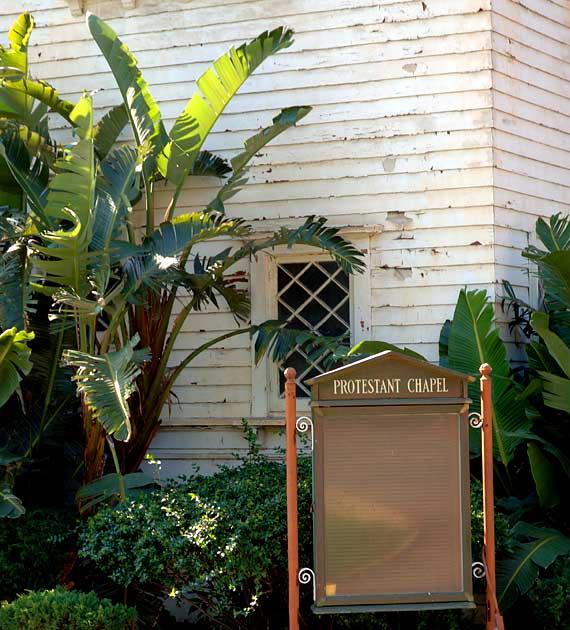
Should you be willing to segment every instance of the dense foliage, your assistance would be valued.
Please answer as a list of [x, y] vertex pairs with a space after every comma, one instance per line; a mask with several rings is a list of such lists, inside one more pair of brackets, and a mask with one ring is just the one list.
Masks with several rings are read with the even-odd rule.
[[[286, 488], [284, 463], [260, 455], [250, 433], [252, 452], [238, 467], [225, 467], [212, 476], [193, 475], [167, 484], [163, 489], [145, 493], [115, 507], [104, 507], [89, 519], [80, 535], [80, 555], [91, 562], [104, 574], [123, 587], [160, 582], [164, 591], [190, 602], [194, 609], [202, 611], [202, 616], [233, 628], [284, 627], [287, 607]], [[304, 456], [299, 462], [300, 566], [312, 565], [311, 480], [311, 461]], [[326, 616], [319, 621], [309, 611], [312, 595], [308, 588], [303, 594], [303, 614], [314, 627], [378, 628], [385, 616], [372, 615]], [[472, 520], [475, 554], [481, 545], [482, 525], [481, 486], [475, 483], [473, 491]], [[499, 515], [497, 533], [501, 549], [512, 546], [506, 519]], [[443, 627], [461, 613], [435, 615]], [[404, 627], [417, 621], [416, 615], [403, 617]]]
[[[77, 103], [66, 101], [47, 83], [30, 78], [27, 51], [35, 22], [28, 13], [21, 14], [8, 34], [11, 47], [0, 49], [0, 189], [20, 190], [20, 201], [12, 207], [9, 196], [0, 220], [0, 404], [23, 400], [20, 416], [34, 420], [33, 444], [20, 448], [0, 433], [0, 516], [18, 517], [25, 509], [14, 491], [15, 478], [34, 457], [38, 439], [68, 405], [69, 391], [60, 397], [61, 367], [81, 398], [80, 417], [83, 480], [91, 485], [77, 496], [83, 510], [93, 509], [99, 502], [149, 484], [149, 479], [138, 471], [178, 377], [202, 353], [232, 336], [248, 334], [256, 339], [258, 356], [280, 340], [283, 323], [272, 320], [251, 325], [247, 279], [239, 264], [262, 251], [299, 244], [326, 251], [349, 273], [363, 270], [362, 254], [323, 219], [311, 216], [295, 227], [284, 227], [260, 239], [250, 222], [226, 215], [225, 203], [245, 185], [250, 162], [266, 144], [298, 123], [312, 110], [309, 106], [287, 107], [244, 143], [243, 150], [228, 161], [202, 148], [213, 126], [240, 87], [266, 59], [293, 44], [293, 32], [280, 26], [220, 56], [196, 82], [197, 90], [169, 131], [132, 54], [111, 27], [94, 15], [87, 16], [87, 27], [110, 67], [123, 101], [95, 123], [93, 93], [87, 90]], [[173, 359], [177, 340], [192, 312], [225, 307], [236, 319], [235, 329], [206, 339], [202, 345]], [[196, 211], [181, 214], [178, 207], [185, 184], [191, 176], [212, 177], [219, 188], [213, 199]], [[56, 144], [49, 134], [48, 111], [60, 116], [73, 131], [73, 143]], [[163, 195], [171, 196], [166, 208], [158, 208], [157, 182]], [[115, 146], [127, 124], [134, 140]], [[36, 380], [35, 396], [25, 396], [30, 379]], [[35, 339], [39, 353], [29, 346]]]
[[20, 519], [0, 519], [0, 601], [12, 599], [18, 594], [30, 590], [52, 588], [56, 585], [58, 577], [62, 574], [76, 525], [76, 516], [74, 512], [51, 509], [35, 509], [27, 511]]
[[4, 603], [0, 608], [0, 628], [6, 630], [137, 630], [137, 615], [135, 610], [120, 604], [113, 604], [110, 600], [97, 597], [94, 593], [82, 593], [75, 591], [67, 591], [60, 587], [54, 590], [34, 592], [22, 596], [10, 603]]
[[567, 558], [561, 558], [555, 562], [549, 572], [530, 592], [529, 597], [537, 622], [536, 628], [542, 630], [565, 630], [570, 627], [570, 563]]

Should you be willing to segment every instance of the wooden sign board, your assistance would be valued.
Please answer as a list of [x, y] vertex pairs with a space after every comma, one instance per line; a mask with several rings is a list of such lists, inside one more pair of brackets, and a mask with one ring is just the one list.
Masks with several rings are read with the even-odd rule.
[[312, 388], [312, 413], [314, 429], [313, 473], [316, 600], [314, 609], [316, 613], [437, 608], [472, 607], [469, 491], [468, 404], [467, 384], [471, 377], [393, 352], [385, 352], [316, 377], [309, 382]]

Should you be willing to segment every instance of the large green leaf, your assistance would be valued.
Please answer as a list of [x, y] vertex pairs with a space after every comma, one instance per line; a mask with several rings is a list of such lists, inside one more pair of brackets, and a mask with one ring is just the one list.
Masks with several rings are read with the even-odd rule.
[[95, 212], [92, 238], [90, 246], [92, 250], [107, 251], [112, 239], [118, 240], [124, 234], [127, 218], [131, 209], [131, 205], [140, 193], [140, 182], [139, 173], [141, 162], [140, 153], [131, 147], [125, 146], [112, 151], [100, 165], [101, 175], [97, 181]]
[[[199, 243], [218, 237], [227, 237], [244, 238], [251, 234], [251, 228], [240, 219], [230, 219], [216, 213], [194, 213], [176, 217], [171, 221], [162, 223], [149, 237], [145, 239], [139, 248], [134, 249], [130, 247], [125, 249], [130, 255], [124, 266], [128, 279], [128, 293], [132, 294], [142, 285], [151, 286], [162, 278], [175, 281], [176, 277], [171, 275], [171, 271], [177, 272], [179, 262], [177, 256], [184, 250], [189, 250]], [[118, 242], [115, 250], [120, 253]]]
[[[97, 505], [112, 498], [119, 497], [121, 492], [121, 485], [118, 473], [109, 473], [81, 487], [76, 495], [76, 500], [81, 503], [80, 512], [86, 512]], [[156, 483], [152, 477], [143, 472], [129, 473], [121, 476], [124, 488], [127, 492], [127, 496], [135, 490], [139, 490], [144, 487], [147, 487]]]
[[64, 99], [61, 99], [57, 90], [47, 82], [38, 80], [36, 81], [24, 78], [11, 79], [6, 77], [0, 81], [0, 86], [4, 89], [30, 97], [46, 105], [53, 111], [60, 115], [69, 122], [73, 122], [71, 117], [71, 113], [74, 108], [74, 104]]
[[13, 494], [10, 488], [1, 485], [0, 490], [0, 518], [17, 518], [25, 513], [25, 509], [20, 499]]
[[546, 345], [550, 354], [555, 360], [564, 374], [570, 379], [570, 348], [561, 340], [559, 336], [549, 330], [549, 317], [546, 313], [536, 312], [532, 314], [531, 323], [533, 328], [538, 335], [542, 338]]
[[557, 530], [541, 528], [519, 521], [512, 530], [513, 535], [519, 539], [515, 552], [510, 558], [497, 562], [497, 581], [498, 601], [501, 611], [509, 608], [517, 599], [531, 588], [538, 576], [539, 568], [548, 568], [558, 556], [570, 554], [570, 539]]
[[17, 241], [0, 257], [0, 330], [14, 327], [20, 330], [27, 328], [27, 314], [32, 304], [29, 280], [28, 248], [25, 242]]
[[246, 140], [243, 151], [234, 157], [231, 161], [233, 172], [231, 176], [218, 192], [214, 200], [209, 205], [207, 209], [225, 212], [224, 204], [227, 200], [234, 196], [247, 181], [246, 174], [248, 165], [252, 158], [268, 143], [286, 130], [295, 125], [311, 111], [311, 107], [291, 107], [281, 111], [273, 120], [273, 124]]
[[324, 217], [318, 217], [310, 216], [297, 228], [292, 229], [283, 227], [267, 240], [255, 243], [253, 254], [262, 249], [269, 249], [279, 245], [285, 245], [290, 248], [296, 245], [306, 245], [324, 250], [329, 253], [342, 269], [348, 273], [362, 273], [366, 267], [362, 259], [363, 253], [340, 235], [338, 227], [328, 226]]
[[541, 218], [537, 219], [536, 231], [539, 238], [549, 252], [561, 251], [570, 249], [570, 218], [559, 213], [551, 216], [548, 222]]
[[66, 364], [78, 368], [74, 377], [78, 390], [84, 397], [85, 402], [95, 418], [99, 420], [109, 435], [113, 435], [117, 440], [128, 441], [131, 434], [131, 427], [128, 400], [136, 388], [135, 380], [140, 373], [140, 369], [134, 361], [135, 353], [134, 349], [140, 338], [136, 335], [118, 351], [99, 355], [93, 355], [73, 350], [64, 351], [63, 357]]
[[199, 151], [214, 124], [237, 91], [254, 71], [267, 57], [292, 44], [292, 31], [281, 27], [269, 32], [264, 32], [248, 43], [243, 44], [218, 58], [213, 64], [197, 81], [199, 91], [194, 94], [181, 114], [175, 122], [170, 132], [171, 141], [167, 145], [158, 162], [161, 173], [179, 189], [183, 184], [186, 177], [191, 171]]
[[35, 250], [44, 256], [36, 258], [36, 264], [46, 275], [51, 283], [71, 289], [81, 296], [87, 295], [90, 290], [88, 279], [88, 248], [91, 241], [94, 215], [96, 173], [93, 140], [91, 136], [92, 128], [91, 96], [85, 95], [71, 115], [80, 127], [81, 140], [63, 157], [56, 162], [56, 174], [50, 183], [45, 213], [53, 224], [64, 222], [69, 225], [56, 230], [43, 232], [42, 237], [46, 245], [35, 245]]
[[149, 152], [145, 163], [150, 171], [154, 170], [154, 161], [158, 154], [162, 151], [169, 139], [161, 119], [160, 111], [150, 92], [150, 90], [137, 65], [137, 61], [128, 48], [119, 38], [112, 28], [98, 17], [92, 14], [88, 14], [87, 19], [88, 26], [94, 39], [104, 56], [114, 76], [124, 101], [136, 141], [138, 146], [147, 145]]
[[[8, 36], [10, 43], [10, 48], [0, 47], [0, 79], [18, 79], [25, 78], [28, 73], [28, 64], [27, 45], [35, 23], [29, 13], [22, 13], [16, 20], [9, 32]], [[14, 117], [26, 120], [31, 108], [31, 99], [21, 92], [12, 90], [8, 87], [0, 86], [0, 117]]]
[[543, 400], [547, 406], [570, 413], [570, 349], [559, 336], [549, 329], [549, 316], [541, 312], [535, 312], [532, 317], [531, 322], [535, 331], [543, 340], [550, 355], [556, 362], [560, 370], [567, 378], [547, 371], [539, 371], [543, 384]]
[[[526, 416], [523, 402], [519, 400], [517, 387], [511, 376], [505, 346], [494, 323], [493, 307], [488, 303], [486, 291], [482, 290], [469, 291], [461, 289], [449, 333], [448, 358], [448, 367], [475, 377], [477, 380], [469, 385], [470, 396], [474, 402], [473, 406], [477, 411], [479, 404], [479, 366], [484, 363], [488, 363], [492, 366], [493, 402], [493, 436], [495, 457], [506, 466], [512, 457], [514, 450], [521, 440], [514, 436], [514, 432], [526, 430], [532, 422]], [[478, 436], [472, 443], [473, 448], [479, 443]]]
[[129, 122], [129, 117], [128, 112], [124, 104], [122, 104], [112, 108], [109, 112], [108, 111], [97, 124], [94, 131], [94, 140], [96, 152], [100, 160], [104, 160], [113, 147], [124, 128]]
[[214, 177], [223, 178], [233, 170], [225, 159], [206, 150], [203, 150], [199, 152], [190, 175], [199, 176]]
[[23, 331], [19, 331], [15, 328], [11, 328], [0, 333], [0, 407], [5, 404], [16, 390], [23, 377], [31, 371], [32, 365], [29, 359], [31, 351], [26, 344], [34, 338], [34, 334]]
[[0, 130], [0, 155], [8, 167], [15, 181], [26, 196], [27, 202], [32, 212], [32, 217], [37, 225], [41, 228], [46, 228], [50, 226], [50, 222], [46, 215], [45, 210], [49, 172], [48, 167], [39, 154], [30, 153], [22, 135], [18, 129], [11, 127]]
[[546, 509], [556, 506], [560, 503], [560, 495], [555, 471], [550, 461], [539, 445], [534, 441], [530, 441], [527, 445], [527, 451], [532, 474], [541, 506]]
[[545, 249], [531, 246], [524, 251], [523, 255], [536, 263], [541, 281], [544, 289], [544, 302], [547, 310], [553, 313], [560, 312], [567, 316], [567, 312], [570, 307], [570, 272], [568, 268], [570, 261], [570, 217], [554, 214], [547, 222], [541, 218], [537, 220], [536, 227], [537, 234]]

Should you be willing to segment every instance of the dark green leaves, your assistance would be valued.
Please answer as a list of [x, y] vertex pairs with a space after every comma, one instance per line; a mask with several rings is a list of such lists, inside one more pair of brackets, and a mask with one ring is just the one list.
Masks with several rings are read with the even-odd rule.
[[519, 521], [512, 530], [513, 534], [519, 541], [513, 556], [497, 563], [497, 585], [499, 606], [503, 611], [507, 608], [521, 595], [527, 592], [537, 579], [540, 568], [547, 569], [558, 556], [570, 554], [570, 539], [556, 530], [538, 527]]
[[26, 344], [34, 338], [33, 333], [28, 333], [24, 331], [19, 331], [15, 328], [11, 328], [0, 333], [0, 407], [5, 403], [16, 390], [23, 376], [28, 374], [32, 370], [32, 365], [29, 359], [31, 351]]
[[474, 407], [478, 409], [479, 393], [479, 368], [482, 363], [489, 363], [493, 369], [493, 399], [494, 409], [493, 420], [495, 457], [506, 466], [512, 457], [515, 449], [520, 440], [513, 436], [514, 432], [527, 429], [531, 424], [525, 413], [524, 404], [518, 399], [516, 386], [510, 376], [510, 368], [507, 358], [505, 346], [494, 323], [493, 307], [488, 303], [486, 292], [481, 290], [469, 291], [463, 289], [460, 293], [449, 332], [448, 351], [448, 367], [478, 378], [475, 382], [470, 384], [470, 396], [474, 402]]
[[[99, 504], [113, 498], [118, 498], [121, 492], [121, 484], [117, 473], [109, 473], [81, 487], [76, 495], [76, 500], [81, 504], [80, 511], [85, 512]], [[121, 475], [124, 487], [127, 492], [127, 496], [135, 490], [151, 485], [155, 483], [154, 479], [148, 475], [142, 472]]]

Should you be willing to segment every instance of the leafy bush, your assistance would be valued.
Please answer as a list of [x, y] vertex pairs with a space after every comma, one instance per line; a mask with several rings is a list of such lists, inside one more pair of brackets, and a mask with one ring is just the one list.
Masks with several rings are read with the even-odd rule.
[[[99, 570], [122, 587], [160, 582], [165, 591], [187, 600], [203, 615], [234, 628], [270, 627], [275, 629], [284, 627], [287, 611], [286, 488], [284, 464], [261, 456], [254, 444], [251, 454], [236, 468], [225, 467], [213, 476], [194, 475], [183, 479], [181, 483], [170, 482], [163, 490], [148, 492], [115, 507], [106, 507], [91, 517], [80, 534], [80, 556], [94, 563]], [[470, 618], [460, 611], [430, 613], [385, 614], [311, 617], [311, 628], [392, 628], [395, 621], [400, 628], [470, 628]], [[311, 461], [302, 457], [299, 461], [299, 520], [301, 566], [312, 566], [311, 521]], [[474, 544], [479, 553], [482, 534], [481, 486], [476, 483], [473, 489], [472, 517], [474, 528]], [[506, 519], [498, 514], [498, 537], [507, 550], [510, 545]], [[302, 589], [301, 613], [310, 617], [311, 589]]]
[[[283, 618], [287, 611], [285, 469], [283, 465], [254, 453], [237, 468], [224, 467], [212, 477], [195, 475], [116, 506], [102, 509], [90, 518], [80, 537], [80, 556], [93, 562], [100, 571], [122, 586], [159, 581], [169, 591], [190, 602], [208, 616], [224, 622], [235, 628], [247, 623], [251, 628], [256, 617], [268, 615], [272, 619]], [[309, 533], [302, 542], [304, 561], [309, 563], [310, 543], [310, 461], [301, 459], [299, 492], [300, 504], [300, 531]], [[269, 601], [271, 610], [263, 610]]]
[[539, 580], [529, 594], [537, 624], [535, 628], [539, 630], [567, 630], [570, 626], [570, 557], [566, 556], [558, 559], [552, 566], [550, 575]]
[[74, 512], [52, 509], [38, 509], [29, 511], [18, 519], [0, 519], [0, 600], [11, 599], [26, 590], [33, 590], [49, 588], [55, 586], [58, 575], [64, 567], [66, 544], [76, 525]]
[[6, 630], [133, 630], [137, 628], [136, 611], [121, 604], [113, 604], [109, 599], [101, 599], [94, 593], [69, 592], [58, 586], [55, 590], [34, 592], [21, 596], [11, 603], [4, 603], [0, 609], [0, 628]]

